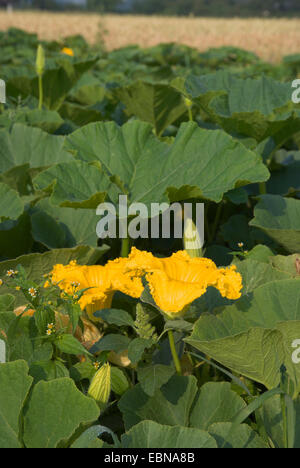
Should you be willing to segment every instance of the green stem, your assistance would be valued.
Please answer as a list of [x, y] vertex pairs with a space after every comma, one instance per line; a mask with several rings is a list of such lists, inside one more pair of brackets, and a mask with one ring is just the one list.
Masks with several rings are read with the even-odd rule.
[[209, 224], [208, 215], [208, 206], [210, 206], [206, 203], [204, 208], [205, 220], [205, 235], [206, 239], [210, 244], [211, 242], [211, 236]]
[[192, 123], [194, 119], [193, 120], [193, 116], [192, 109], [189, 105], [188, 110], [189, 119]]
[[218, 205], [214, 222], [211, 235], [211, 241], [213, 241], [216, 235], [217, 230], [219, 223], [222, 211], [223, 205], [221, 201]]
[[39, 74], [38, 77], [39, 95], [39, 100], [38, 109], [41, 110], [42, 110], [43, 104], [43, 81], [42, 74]]
[[121, 256], [121, 257], [125, 258], [128, 257], [130, 250], [130, 241], [129, 237], [122, 239]]
[[176, 350], [173, 332], [174, 331], [170, 330], [169, 329], [168, 334], [170, 346], [171, 351], [172, 355], [176, 370], [178, 374], [178, 375], [182, 375], [182, 371], [180, 361]]
[[285, 394], [281, 394], [280, 396], [281, 402], [282, 415], [283, 423], [283, 430], [284, 444], [284, 448], [288, 448], [288, 443], [287, 424], [287, 416], [286, 409]]
[[259, 193], [262, 195], [267, 194], [267, 191], [266, 182], [263, 182], [259, 184]]

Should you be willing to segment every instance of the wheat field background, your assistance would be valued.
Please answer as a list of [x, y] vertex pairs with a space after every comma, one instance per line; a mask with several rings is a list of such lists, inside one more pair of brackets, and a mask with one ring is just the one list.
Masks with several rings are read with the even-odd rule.
[[235, 18], [231, 19], [156, 17], [120, 15], [105, 15], [73, 13], [27, 12], [16, 11], [12, 12], [0, 11], [0, 30], [5, 30], [9, 27], [18, 27], [37, 34], [43, 39], [56, 39], [75, 34], [81, 34], [91, 43], [95, 43], [102, 35], [106, 48], [110, 50], [132, 44], [138, 44], [144, 47], [151, 46], [164, 42], [179, 42], [197, 48], [202, 51], [212, 47], [228, 45], [240, 47], [255, 52], [266, 61], [277, 62], [285, 55], [296, 53], [300, 53], [300, 19], [243, 19]]

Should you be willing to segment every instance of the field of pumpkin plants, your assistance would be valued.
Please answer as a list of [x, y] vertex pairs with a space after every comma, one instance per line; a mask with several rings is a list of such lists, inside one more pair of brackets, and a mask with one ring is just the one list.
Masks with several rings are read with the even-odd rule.
[[[266, 63], [250, 52], [228, 46], [203, 53], [184, 45], [164, 44], [148, 49], [132, 46], [109, 52], [96, 45], [90, 47], [81, 36], [68, 37], [63, 41], [41, 42], [37, 36], [15, 29], [0, 33], [0, 73], [3, 102], [0, 108], [0, 448], [102, 448], [121, 453], [120, 449], [277, 448], [300, 448], [300, 104], [300, 81], [300, 54], [286, 57], [279, 65]], [[188, 231], [195, 233], [195, 221], [192, 215], [180, 238], [174, 235], [175, 216], [170, 218], [170, 236], [120, 236], [121, 213], [118, 209], [119, 196], [126, 196], [128, 203], [148, 208], [155, 204], [204, 206], [204, 244], [198, 231], [191, 248]], [[117, 236], [99, 236], [99, 205], [105, 203], [117, 208]], [[151, 224], [151, 214], [143, 220]]]

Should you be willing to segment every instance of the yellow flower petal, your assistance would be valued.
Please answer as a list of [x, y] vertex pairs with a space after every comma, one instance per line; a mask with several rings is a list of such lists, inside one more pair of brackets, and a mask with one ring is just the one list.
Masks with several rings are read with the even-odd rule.
[[212, 260], [205, 258], [191, 258], [186, 251], [180, 251], [167, 258], [156, 258], [151, 253], [139, 251], [133, 248], [126, 265], [127, 271], [131, 271], [140, 276], [146, 273], [146, 278], [149, 284], [150, 291], [157, 305], [163, 312], [171, 317], [183, 315], [185, 313], [186, 307], [196, 299], [204, 294], [209, 286], [213, 286], [219, 289], [222, 295], [230, 299], [236, 299], [240, 297], [240, 291], [242, 287], [242, 278], [236, 271], [234, 267], [227, 269], [218, 269]]
[[74, 51], [70, 48], [65, 47], [61, 50], [61, 54], [62, 53], [66, 55], [72, 56], [73, 58], [74, 54]]
[[222, 296], [232, 300], [240, 299], [241, 295], [241, 291], [243, 286], [242, 283], [242, 278], [240, 274], [236, 270], [236, 266], [231, 266], [230, 268], [224, 269], [219, 269], [220, 275], [216, 287], [220, 292]]
[[94, 317], [92, 313], [105, 308], [110, 308], [114, 293], [119, 291], [136, 298], [140, 297], [143, 287], [141, 279], [130, 272], [125, 272], [125, 264], [128, 259], [116, 259], [118, 260], [108, 262], [106, 266], [82, 266], [72, 263], [66, 266], [60, 265], [55, 265], [51, 274], [53, 283], [58, 285], [66, 294], [74, 295], [75, 291], [86, 289], [79, 301], [80, 306], [82, 310], [86, 310], [91, 320], [96, 321], [103, 321]]

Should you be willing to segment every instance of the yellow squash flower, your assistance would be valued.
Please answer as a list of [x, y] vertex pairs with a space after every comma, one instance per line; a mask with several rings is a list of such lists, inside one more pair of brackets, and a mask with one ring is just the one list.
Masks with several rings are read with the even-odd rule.
[[62, 53], [69, 56], [73, 57], [74, 55], [74, 51], [70, 48], [65, 47], [61, 50], [61, 54]]
[[142, 282], [140, 278], [136, 277], [131, 273], [124, 273], [126, 259], [116, 259], [118, 260], [108, 262], [106, 266], [81, 266], [72, 261], [68, 266], [60, 265], [56, 265], [51, 273], [52, 283], [57, 285], [67, 294], [75, 296], [78, 291], [86, 289], [79, 301], [80, 306], [82, 310], [86, 310], [91, 320], [98, 321], [102, 319], [96, 319], [92, 314], [98, 310], [111, 307], [113, 296], [116, 291], [120, 291], [135, 298], [139, 298], [143, 290]]
[[145, 275], [149, 285], [150, 291], [157, 305], [164, 313], [170, 317], [183, 315], [188, 305], [204, 294], [209, 286], [214, 286], [219, 290], [222, 296], [231, 299], [237, 299], [241, 296], [242, 282], [241, 275], [236, 271], [236, 267], [218, 269], [212, 260], [205, 258], [191, 258], [186, 251], [180, 251], [167, 258], [157, 258], [148, 252], [143, 252], [133, 248], [126, 265], [127, 270], [134, 272], [139, 276]]

